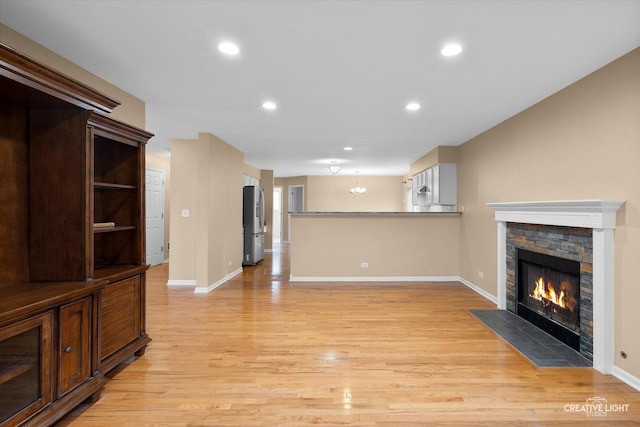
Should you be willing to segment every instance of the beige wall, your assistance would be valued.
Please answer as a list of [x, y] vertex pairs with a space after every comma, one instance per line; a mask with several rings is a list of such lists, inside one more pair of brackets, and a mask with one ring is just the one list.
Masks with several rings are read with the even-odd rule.
[[[307, 211], [330, 212], [396, 212], [403, 211], [403, 185], [401, 176], [336, 176], [308, 176], [306, 192], [307, 204]], [[359, 186], [367, 188], [366, 194], [355, 197], [349, 193], [349, 189], [354, 188], [357, 182]]]
[[263, 188], [264, 194], [264, 219], [266, 226], [264, 240], [264, 250], [271, 250], [273, 247], [273, 204], [274, 182], [274, 174], [273, 170], [262, 170], [260, 176], [261, 187]]
[[[485, 205], [489, 202], [579, 199], [621, 199], [627, 202], [619, 211], [615, 235], [615, 365], [640, 378], [640, 342], [637, 331], [640, 320], [640, 291], [637, 268], [640, 250], [640, 48], [632, 52], [459, 147], [458, 160], [459, 205], [464, 206], [460, 234], [460, 276], [496, 296], [497, 267], [496, 254], [496, 225], [493, 211]], [[620, 350], [626, 352], [629, 357], [623, 360], [619, 355]], [[484, 272], [484, 278], [479, 278], [478, 271]]]
[[145, 102], [139, 99], [62, 57], [41, 45], [36, 43], [3, 24], [0, 24], [0, 41], [58, 71], [94, 88], [99, 91], [116, 99], [121, 102], [120, 106], [116, 107], [110, 116], [116, 119], [140, 128], [145, 129]]
[[[170, 235], [171, 249], [174, 256], [170, 259], [169, 280], [190, 280], [195, 281], [196, 275], [195, 253], [196, 249], [195, 241], [198, 230], [195, 217], [198, 213], [196, 209], [199, 192], [198, 179], [196, 171], [198, 164], [197, 140], [181, 140], [173, 139], [171, 143], [171, 160], [172, 180], [170, 188], [171, 195], [170, 214]], [[190, 217], [183, 217], [180, 212], [184, 209], [189, 209]]]
[[[170, 236], [172, 249], [172, 254], [169, 272], [169, 283], [178, 283], [182, 281], [195, 281], [197, 291], [205, 291], [212, 285], [224, 282], [229, 276], [242, 268], [242, 187], [243, 153], [211, 134], [200, 133], [197, 140], [172, 140], [171, 168], [173, 177], [171, 188], [172, 199]], [[183, 217], [181, 213], [183, 209], [189, 209], [190, 217]]]
[[[380, 216], [376, 215], [320, 216], [292, 215], [291, 248], [290, 253], [291, 277], [296, 278], [396, 278], [457, 277], [459, 269], [458, 261], [459, 247], [459, 216]], [[367, 268], [360, 267], [363, 262], [369, 263]]]
[[261, 179], [261, 170], [247, 163], [243, 163], [243, 175], [249, 176], [253, 178], [255, 178], [259, 180]]
[[459, 146], [438, 146], [410, 164], [410, 176], [422, 171], [438, 163], [458, 163], [458, 158]]
[[153, 169], [160, 170], [164, 172], [165, 189], [164, 194], [164, 257], [165, 261], [170, 260], [170, 217], [171, 219], [170, 211], [171, 191], [170, 193], [171, 183], [171, 176], [170, 157], [146, 151], [146, 167]]

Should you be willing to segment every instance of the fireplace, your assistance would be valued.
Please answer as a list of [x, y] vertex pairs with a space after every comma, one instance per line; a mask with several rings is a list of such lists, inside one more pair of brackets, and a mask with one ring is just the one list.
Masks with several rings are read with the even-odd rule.
[[[500, 202], [487, 204], [495, 210], [495, 219], [497, 223], [497, 253], [498, 265], [497, 296], [496, 301], [499, 309], [512, 311], [517, 302], [511, 298], [511, 291], [516, 285], [511, 281], [516, 271], [511, 269], [512, 261], [516, 256], [509, 248], [520, 245], [507, 237], [511, 228], [506, 224], [531, 224], [587, 229], [591, 233], [590, 264], [581, 263], [580, 280], [581, 354], [593, 360], [593, 368], [604, 374], [610, 374], [614, 367], [614, 234], [618, 209], [624, 204], [623, 200], [597, 200], [588, 200]], [[554, 236], [556, 255], [562, 256], [565, 251], [565, 243], [573, 241], [571, 236]], [[582, 256], [573, 256], [574, 259], [582, 259]], [[540, 252], [549, 252], [549, 248]]]
[[517, 248], [517, 266], [516, 275], [517, 303], [515, 309], [517, 315], [527, 320], [574, 349], [580, 352], [580, 262], [573, 260]]

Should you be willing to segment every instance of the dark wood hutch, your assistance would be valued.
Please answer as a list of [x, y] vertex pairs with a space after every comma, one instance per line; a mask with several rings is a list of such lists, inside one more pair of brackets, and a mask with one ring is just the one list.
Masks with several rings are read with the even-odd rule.
[[96, 401], [107, 379], [105, 374], [129, 357], [142, 355], [150, 340], [145, 331], [145, 275], [144, 178], [145, 144], [154, 135], [107, 117], [119, 102], [24, 55], [8, 46], [0, 44], [0, 426], [50, 425], [86, 399]]

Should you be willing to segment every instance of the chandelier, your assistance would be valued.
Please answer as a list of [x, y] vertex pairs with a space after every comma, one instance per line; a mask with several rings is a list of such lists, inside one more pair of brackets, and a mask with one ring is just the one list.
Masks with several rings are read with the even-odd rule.
[[356, 186], [350, 189], [350, 194], [356, 196], [362, 195], [366, 192], [366, 188], [364, 187], [360, 187], [356, 181]]
[[336, 174], [341, 170], [341, 168], [337, 163], [336, 161], [332, 161], [332, 165], [327, 168], [330, 173], [335, 175]]

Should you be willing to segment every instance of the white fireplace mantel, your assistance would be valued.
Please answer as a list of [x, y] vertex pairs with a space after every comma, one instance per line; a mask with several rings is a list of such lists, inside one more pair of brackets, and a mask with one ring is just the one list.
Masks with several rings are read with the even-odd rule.
[[497, 297], [499, 309], [506, 309], [506, 230], [508, 222], [589, 228], [593, 230], [593, 368], [608, 375], [613, 370], [614, 350], [614, 232], [617, 211], [625, 202], [620, 200], [569, 200], [561, 201], [510, 202], [487, 203], [495, 212], [495, 219], [498, 223], [497, 276]]

